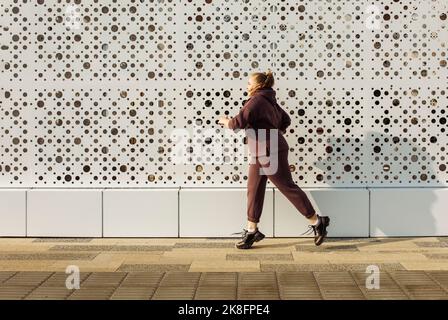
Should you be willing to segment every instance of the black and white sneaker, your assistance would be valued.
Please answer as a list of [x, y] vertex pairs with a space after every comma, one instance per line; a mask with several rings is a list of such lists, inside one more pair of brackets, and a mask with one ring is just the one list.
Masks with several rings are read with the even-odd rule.
[[321, 245], [324, 241], [327, 235], [327, 230], [325, 229], [329, 226], [330, 222], [330, 218], [327, 216], [319, 216], [318, 214], [318, 221], [316, 225], [309, 225], [309, 230], [308, 230], [304, 233], [302, 235], [306, 233], [310, 233], [310, 231], [313, 231], [315, 236], [314, 239], [315, 245], [317, 246]]
[[250, 232], [244, 228], [242, 232], [232, 234], [240, 234], [242, 235], [242, 239], [238, 242], [235, 245], [236, 248], [241, 249], [250, 249], [254, 242], [256, 242], [261, 241], [265, 236], [264, 234], [260, 232], [257, 227], [256, 231]]

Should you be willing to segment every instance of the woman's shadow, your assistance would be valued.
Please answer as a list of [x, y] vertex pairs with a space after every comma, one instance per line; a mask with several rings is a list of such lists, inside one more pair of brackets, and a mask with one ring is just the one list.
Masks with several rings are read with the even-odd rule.
[[[369, 217], [369, 237], [397, 237], [430, 236], [438, 235], [437, 221], [433, 214], [432, 207], [437, 200], [435, 190], [427, 187], [443, 186], [443, 182], [438, 181], [437, 172], [434, 171], [431, 155], [426, 151], [426, 147], [422, 148], [411, 142], [412, 137], [394, 136], [368, 130], [358, 143], [353, 139], [346, 143], [346, 137], [330, 137], [327, 146], [328, 153], [320, 160], [313, 163], [325, 174], [331, 167], [336, 174], [339, 172], [347, 177], [340, 183], [334, 179], [324, 181], [332, 187], [341, 187], [348, 186], [347, 182], [355, 181], [357, 185], [366, 187], [370, 194]], [[316, 201], [322, 213], [331, 214], [333, 204]], [[390, 238], [389, 241], [400, 241], [404, 239]], [[348, 154], [352, 155], [348, 161], [343, 161]], [[340, 161], [335, 161], [338, 156], [342, 157]], [[424, 190], [418, 189], [423, 187], [429, 188]], [[337, 224], [337, 216], [333, 221]]]
[[[435, 218], [432, 207], [439, 197], [431, 187], [444, 186], [443, 182], [438, 181], [437, 173], [434, 169], [430, 154], [425, 150], [410, 142], [411, 138], [399, 136], [393, 136], [373, 131], [367, 131], [362, 138], [348, 138], [344, 136], [338, 136], [328, 137], [321, 156], [313, 164], [321, 174], [317, 175], [316, 179], [322, 179], [321, 182], [332, 188], [351, 188], [358, 187], [369, 192], [369, 202], [368, 232], [370, 237], [389, 237], [380, 242], [394, 242], [407, 240], [405, 237], [442, 235], [440, 228], [448, 220], [439, 212]], [[331, 228], [342, 227], [343, 221], [339, 220], [337, 215], [333, 215], [335, 204], [325, 199], [324, 193], [311, 191], [317, 212], [331, 217], [328, 242], [332, 242], [341, 239], [347, 240], [356, 238], [331, 238]], [[360, 245], [376, 244], [375, 238]], [[351, 203], [338, 203], [336, 205], [349, 207]], [[279, 246], [290, 246], [298, 243], [277, 244]], [[424, 190], [418, 188], [423, 187], [429, 188]]]

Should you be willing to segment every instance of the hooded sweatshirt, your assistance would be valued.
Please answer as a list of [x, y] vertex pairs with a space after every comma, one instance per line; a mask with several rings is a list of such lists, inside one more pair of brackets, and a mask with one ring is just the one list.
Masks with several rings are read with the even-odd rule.
[[[253, 95], [247, 100], [238, 114], [229, 121], [229, 128], [236, 132], [242, 129], [246, 129], [246, 136], [248, 140], [251, 153], [255, 157], [268, 155], [272, 152], [278, 152], [290, 149], [283, 135], [287, 128], [291, 123], [291, 119], [287, 113], [276, 103], [276, 91], [271, 88], [263, 88], [255, 91]], [[271, 142], [271, 136], [275, 137], [269, 129], [277, 129], [278, 135], [277, 146], [274, 141]], [[248, 134], [248, 129], [253, 129], [256, 134]], [[251, 148], [252, 145], [257, 146], [256, 150]], [[259, 129], [266, 129], [263, 134]]]

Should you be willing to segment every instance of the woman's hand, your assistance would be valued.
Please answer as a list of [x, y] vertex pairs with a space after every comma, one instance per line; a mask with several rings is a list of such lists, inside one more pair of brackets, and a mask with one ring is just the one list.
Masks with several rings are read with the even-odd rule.
[[220, 116], [218, 122], [220, 124], [224, 126], [224, 128], [229, 128], [228, 125], [228, 124], [231, 119], [226, 116]]

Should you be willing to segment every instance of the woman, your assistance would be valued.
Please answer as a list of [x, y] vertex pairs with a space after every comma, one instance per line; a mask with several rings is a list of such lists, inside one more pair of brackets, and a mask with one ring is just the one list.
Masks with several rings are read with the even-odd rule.
[[[221, 116], [218, 122], [228, 129], [237, 130], [250, 128], [256, 132], [255, 139], [261, 141], [257, 129], [265, 129], [266, 150], [256, 150], [255, 161], [250, 163], [247, 186], [247, 214], [248, 218], [247, 229], [243, 229], [242, 240], [235, 244], [238, 249], [250, 249], [254, 242], [262, 240], [265, 236], [259, 231], [257, 227], [262, 211], [267, 178], [288, 198], [301, 214], [305, 216], [310, 222], [310, 230], [314, 231], [316, 245], [322, 244], [327, 234], [326, 228], [329, 226], [330, 218], [326, 216], [319, 216], [315, 211], [305, 192], [298, 187], [293, 181], [289, 167], [288, 158], [289, 147], [283, 135], [291, 122], [289, 115], [276, 103], [276, 93], [273, 88], [274, 80], [272, 73], [269, 69], [267, 73], [252, 73], [249, 79], [247, 91], [250, 98], [236, 116], [230, 120], [227, 116]], [[265, 168], [269, 166], [265, 161], [260, 161], [268, 156], [272, 159], [272, 153], [277, 153], [277, 169], [270, 173], [265, 170], [264, 174], [260, 174], [260, 168]], [[269, 129], [279, 130], [278, 141], [274, 146], [279, 146], [271, 149]], [[257, 141], [253, 142], [258, 146]]]

